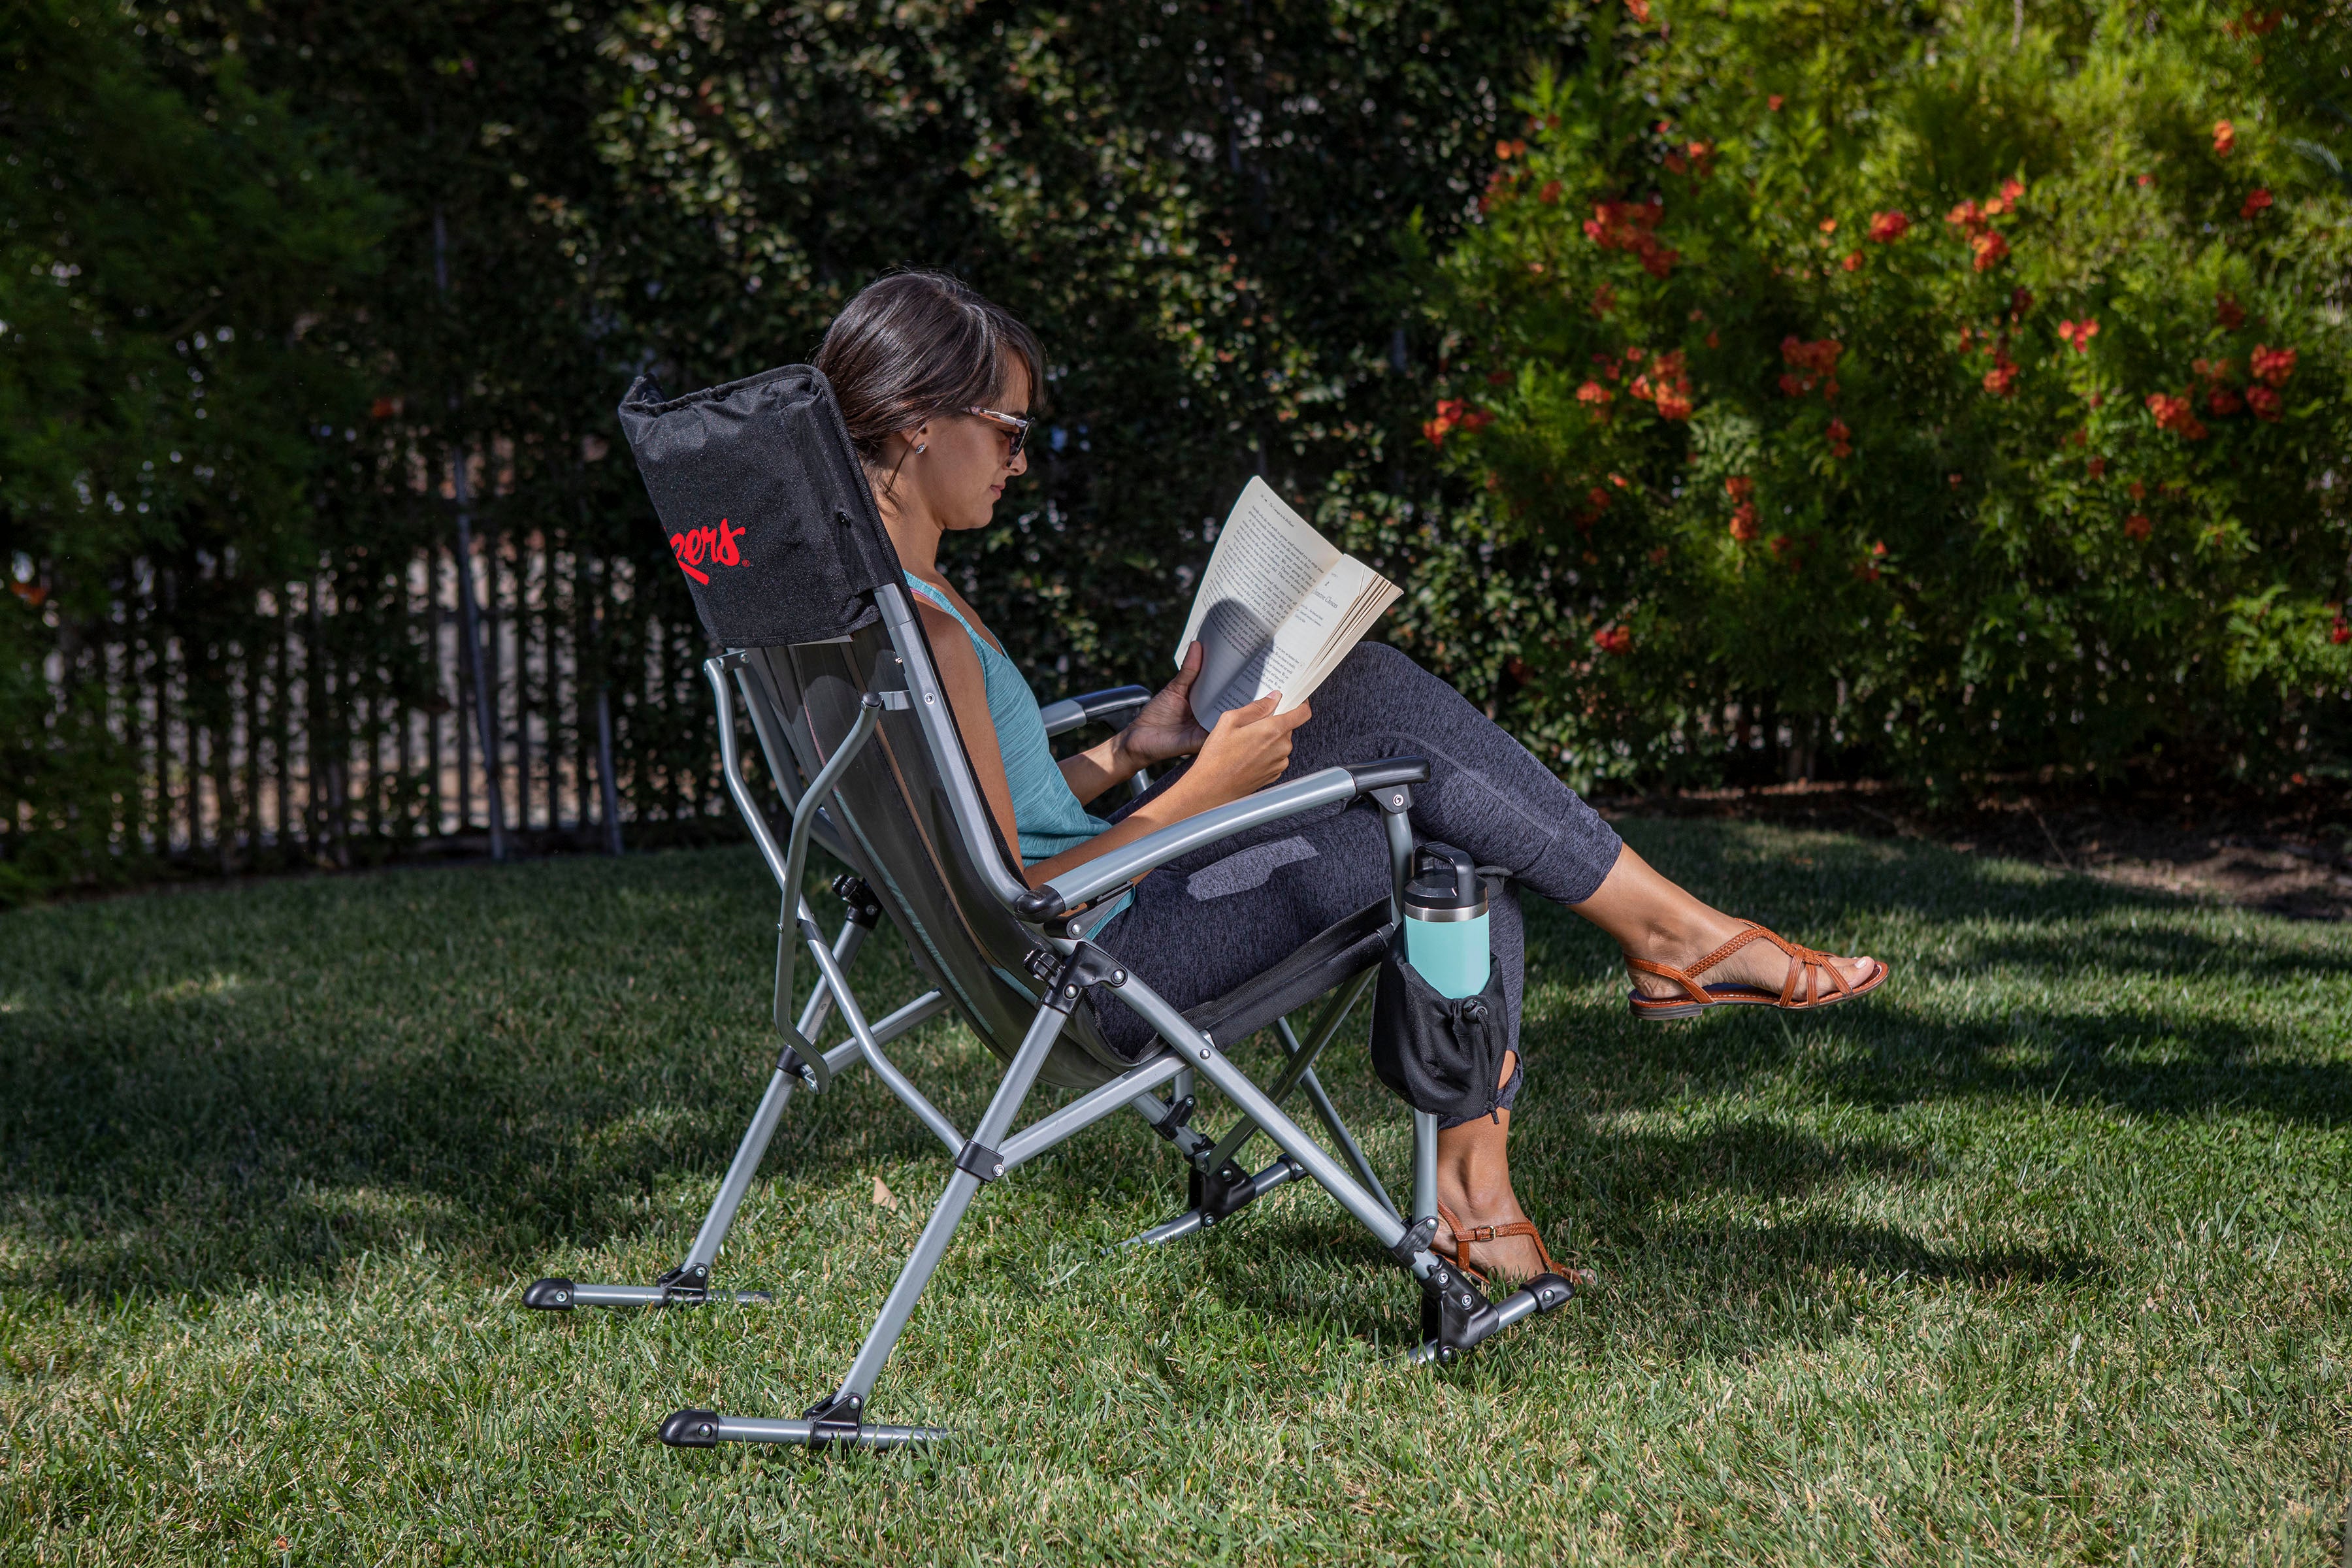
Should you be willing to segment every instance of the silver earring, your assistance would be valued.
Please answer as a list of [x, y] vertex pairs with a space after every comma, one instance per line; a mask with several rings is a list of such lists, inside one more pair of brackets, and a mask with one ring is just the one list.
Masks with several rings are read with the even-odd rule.
[[915, 451], [919, 456], [927, 450], [927, 443], [920, 443], [916, 446]]

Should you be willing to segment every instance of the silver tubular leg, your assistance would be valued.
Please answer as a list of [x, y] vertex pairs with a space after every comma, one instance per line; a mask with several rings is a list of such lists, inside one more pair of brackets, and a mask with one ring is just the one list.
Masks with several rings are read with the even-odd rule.
[[1414, 1110], [1413, 1115], [1414, 1149], [1413, 1175], [1413, 1216], [1416, 1220], [1436, 1215], [1436, 1156], [1437, 1118], [1434, 1114]]
[[1311, 1068], [1301, 1078], [1301, 1087], [1331, 1138], [1356, 1175], [1379, 1200], [1391, 1215], [1402, 1221], [1390, 1194], [1374, 1172], [1360, 1145], [1347, 1128], [1317, 1076]]
[[[955, 1170], [834, 1401], [861, 1411], [880, 1373], [981, 1184], [976, 1175], [961, 1169]], [[1066, 1023], [1066, 1014], [1042, 1006], [978, 1126], [972, 1142], [985, 1148], [999, 1148], [1050, 1050]]]
[[[955, 1127], [885, 1055], [829, 952], [819, 938], [809, 934], [804, 942], [829, 990], [838, 998], [841, 1014], [868, 1065], [892, 1091], [953, 1153], [961, 1152], [964, 1140]], [[812, 922], [803, 926], [804, 934], [815, 931]]]
[[1006, 1142], [1000, 1150], [1007, 1172], [1042, 1153], [1153, 1089], [1181, 1070], [1172, 1053], [1163, 1052], [1154, 1059], [1044, 1117]]
[[[1277, 1104], [1286, 1100], [1329, 1043], [1356, 1002], [1377, 975], [1377, 969], [1368, 969], [1333, 999], [1304, 1047], [1286, 1018], [1276, 1020], [1276, 1030], [1289, 1058], [1284, 1074], [1265, 1092]], [[1255, 1122], [1245, 1116], [1220, 1141], [1207, 1163], [1212, 1169], [1234, 1156], [1257, 1129]]]
[[[797, 1029], [802, 1038], [814, 1043], [824, 1026], [834, 1005], [831, 982], [823, 980], [813, 991], [797, 1022]], [[846, 974], [871, 930], [851, 920], [845, 921], [832, 947], [835, 966]]]
[[[1132, 974], [1115, 994], [1145, 1019], [1165, 1040], [1187, 1053], [1192, 1067], [1268, 1133], [1284, 1153], [1298, 1163], [1387, 1248], [1403, 1238], [1406, 1227], [1261, 1091], [1244, 1071], [1227, 1059], [1164, 1000]], [[1444, 1265], [1424, 1248], [1413, 1254], [1412, 1271], [1419, 1277]]]
[[[1174, 1105], [1192, 1095], [1191, 1072], [1181, 1069], [1175, 1076], [1177, 1081], [1171, 1090], [1172, 1100], [1161, 1101], [1155, 1092], [1138, 1096], [1131, 1102], [1133, 1107], [1156, 1131], [1163, 1126]], [[1175, 1130], [1171, 1141], [1179, 1154], [1192, 1163], [1211, 1146], [1209, 1139], [1187, 1124]]]
[[[713, 1265], [798, 1080], [779, 1069], [772, 1078], [682, 1267], [688, 1277]], [[892, 1039], [947, 1007], [947, 998], [935, 990], [898, 1010], [872, 1027], [877, 1041]], [[855, 1041], [826, 1053], [828, 1071], [835, 1073], [859, 1060]], [[809, 1037], [814, 1015], [832, 994], [829, 982], [819, 986], [803, 1015], [803, 1036]], [[838, 955], [845, 944], [853, 958], [858, 942], [845, 940], [834, 949]], [[848, 931], [863, 931], [853, 923]]]
[[[1209, 1221], [1202, 1209], [1195, 1208], [1128, 1239], [1122, 1247], [1153, 1246], [1189, 1236], [1208, 1227]], [[1272, 1163], [1251, 1177], [1251, 1202], [1286, 1182], [1303, 1178], [1307, 1173], [1301, 1164], [1286, 1155], [1278, 1155]]]
[[768, 1088], [741, 1141], [717, 1194], [680, 1268], [689, 1278], [703, 1278], [715, 1261], [798, 1079], [780, 1069], [772, 1073]]

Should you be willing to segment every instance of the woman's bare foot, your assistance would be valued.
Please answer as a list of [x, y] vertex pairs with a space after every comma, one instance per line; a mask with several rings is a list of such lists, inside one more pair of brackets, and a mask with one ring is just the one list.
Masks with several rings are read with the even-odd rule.
[[[1507, 1144], [1511, 1111], [1506, 1109], [1437, 1133], [1437, 1195], [1440, 1213], [1434, 1248], [1490, 1277], [1526, 1280], [1543, 1271], [1542, 1254], [1532, 1238], [1523, 1234], [1462, 1244], [1454, 1232], [1454, 1221], [1469, 1232], [1528, 1221], [1515, 1194], [1508, 1165]], [[1517, 1052], [1506, 1052], [1497, 1086], [1507, 1083], [1517, 1063]]]
[[[1649, 865], [1627, 846], [1599, 888], [1573, 909], [1616, 939], [1627, 957], [1685, 971], [1738, 936], [1748, 924], [1710, 907]], [[1757, 939], [1707, 969], [1703, 983], [1747, 984], [1778, 994], [1789, 978], [1793, 960], [1775, 943]], [[1884, 967], [1871, 957], [1822, 954], [1823, 961], [1850, 987], [1858, 987]], [[1645, 996], [1678, 995], [1682, 989], [1667, 977], [1633, 970], [1633, 984]], [[1810, 988], [1818, 977], [1800, 973], [1795, 1000], [1812, 1000]], [[1819, 977], [1820, 993], [1835, 995], [1836, 988]]]
[[[1625, 954], [1629, 961], [1636, 958], [1685, 971], [1740, 934], [1750, 923], [1706, 911], [1714, 919], [1691, 922], [1675, 938], [1648, 942], [1642, 952], [1627, 945]], [[1773, 942], [1754, 940], [1709, 967], [1700, 978], [1702, 984], [1745, 984], [1778, 994], [1798, 963]], [[1820, 957], [1852, 989], [1876, 975], [1882, 965], [1869, 955], [1846, 956], [1824, 953]], [[1628, 966], [1633, 985], [1645, 996], [1682, 996], [1682, 986], [1666, 977]], [[1792, 999], [1801, 1002], [1838, 994], [1835, 985], [1800, 971]]]
[[1544, 1271], [1541, 1254], [1532, 1237], [1522, 1234], [1463, 1244], [1444, 1216], [1450, 1215], [1473, 1233], [1484, 1227], [1499, 1227], [1528, 1220], [1514, 1195], [1507, 1191], [1484, 1209], [1470, 1208], [1466, 1197], [1459, 1204], [1444, 1196], [1441, 1186], [1441, 1220], [1433, 1246], [1438, 1252], [1452, 1256], [1464, 1267], [1475, 1269], [1492, 1280], [1523, 1282]]

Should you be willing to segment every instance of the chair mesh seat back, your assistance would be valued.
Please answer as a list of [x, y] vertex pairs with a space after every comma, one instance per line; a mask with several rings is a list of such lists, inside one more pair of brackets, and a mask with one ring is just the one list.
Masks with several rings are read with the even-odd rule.
[[[972, 844], [960, 829], [948, 780], [942, 777], [914, 708], [885, 711], [879, 731], [845, 773], [826, 809], [841, 853], [878, 895], [920, 967], [993, 1053], [1009, 1061], [1035, 1015], [1043, 989], [1024, 966], [1028, 954], [1044, 947], [1002, 904], [980, 857], [994, 856], [999, 878], [1010, 874], [1010, 858], [992, 827], [986, 842]], [[748, 650], [748, 671], [782, 724], [802, 778], [813, 777], [850, 731], [866, 689], [908, 690], [907, 668], [886, 621], [877, 621], [838, 641]], [[1133, 1065], [1107, 1046], [1087, 1005], [1079, 1006], [1041, 1074], [1045, 1081], [1072, 1089], [1094, 1088]], [[901, 592], [887, 589], [881, 597], [919, 639]]]
[[[677, 563], [712, 641], [746, 654], [749, 670], [783, 731], [784, 757], [755, 705], [754, 719], [788, 805], [849, 733], [869, 681], [913, 692], [913, 708], [889, 711], [826, 805], [825, 847], [844, 855], [880, 897], [919, 964], [992, 1051], [1010, 1060], [1036, 1012], [1040, 989], [1022, 963], [1041, 942], [1012, 914], [1005, 900], [1026, 886], [980, 795], [890, 543], [828, 382], [814, 366], [792, 365], [671, 400], [641, 376], [624, 399], [619, 416]], [[1043, 1070], [1047, 1082], [1090, 1089], [1129, 1066], [1111, 1051], [1082, 1005]]]

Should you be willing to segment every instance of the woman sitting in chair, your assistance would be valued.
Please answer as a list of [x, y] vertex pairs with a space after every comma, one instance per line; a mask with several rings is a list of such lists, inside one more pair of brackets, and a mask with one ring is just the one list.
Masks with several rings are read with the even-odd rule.
[[[1025, 471], [1028, 411], [1042, 362], [1036, 340], [1021, 323], [950, 277], [907, 272], [864, 289], [830, 327], [815, 363], [830, 382], [913, 593], [983, 794], [1008, 843], [1016, 843], [1033, 887], [1115, 847], [1296, 775], [1402, 754], [1427, 758], [1432, 772], [1410, 815], [1420, 838], [1454, 847], [1598, 925], [1623, 949], [1637, 1016], [1665, 1020], [1738, 1004], [1810, 1009], [1863, 995], [1885, 980], [1884, 963], [1817, 952], [1711, 908], [1654, 870], [1539, 762], [1442, 680], [1388, 646], [1360, 644], [1305, 705], [1277, 714], [1278, 694], [1225, 714], [1204, 733], [1187, 701], [1201, 651], [1113, 738], [1056, 763], [1030, 689], [1013, 658], [938, 568], [942, 536], [987, 527], [1009, 479]], [[1315, 934], [1389, 893], [1390, 858], [1377, 814], [1331, 807], [1229, 841], [1149, 877], [1096, 937], [1179, 1010], [1230, 991]], [[1509, 1111], [1521, 1080], [1516, 1045], [1525, 941], [1515, 891], [1492, 901], [1490, 936], [1514, 1033], [1496, 1114], [1444, 1126], [1439, 1136], [1440, 1250], [1471, 1272], [1524, 1279], [1557, 1268], [1515, 1196], [1507, 1159]], [[1085, 810], [1135, 772], [1191, 758], [1107, 820]], [[1097, 1016], [1113, 1045], [1138, 1051], [1150, 1031], [1125, 1007], [1097, 1005]]]

